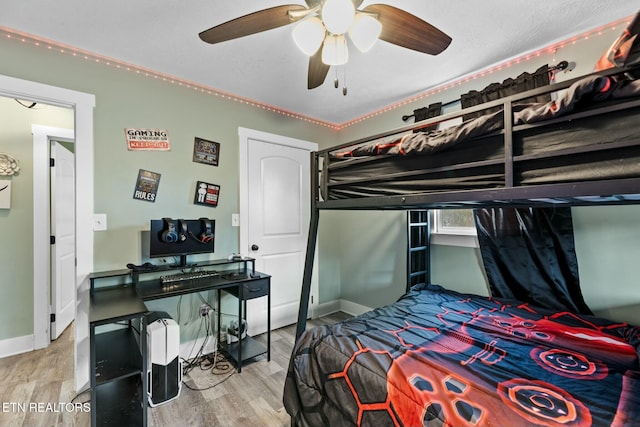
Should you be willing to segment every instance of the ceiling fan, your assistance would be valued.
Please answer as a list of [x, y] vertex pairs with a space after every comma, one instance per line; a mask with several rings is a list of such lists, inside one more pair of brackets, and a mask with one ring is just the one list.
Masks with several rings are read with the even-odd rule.
[[305, 0], [306, 6], [292, 4], [273, 7], [257, 11], [218, 25], [199, 33], [199, 37], [205, 42], [214, 44], [262, 32], [298, 22], [293, 31], [293, 36], [299, 48], [309, 56], [308, 79], [308, 90], [322, 85], [332, 65], [341, 65], [347, 62], [348, 56], [346, 33], [357, 48], [362, 51], [369, 50], [378, 38], [393, 44], [427, 54], [437, 55], [447, 48], [451, 41], [450, 37], [432, 25], [414, 15], [393, 6], [382, 4], [373, 4], [359, 9], [364, 0]]

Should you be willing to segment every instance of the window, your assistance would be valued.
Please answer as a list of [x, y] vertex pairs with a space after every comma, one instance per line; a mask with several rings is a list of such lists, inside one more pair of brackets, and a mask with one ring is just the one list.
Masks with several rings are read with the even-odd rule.
[[455, 246], [478, 247], [475, 224], [473, 216], [473, 211], [470, 209], [442, 209], [440, 210], [432, 210], [432, 221], [431, 240], [433, 244]]

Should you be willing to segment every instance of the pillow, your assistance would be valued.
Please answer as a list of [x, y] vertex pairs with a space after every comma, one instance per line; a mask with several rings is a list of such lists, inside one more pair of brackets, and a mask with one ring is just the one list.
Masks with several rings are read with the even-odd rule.
[[638, 12], [631, 22], [619, 37], [614, 42], [611, 46], [600, 58], [597, 62], [595, 67], [595, 71], [600, 71], [615, 67], [621, 67], [631, 65], [640, 61], [640, 42], [639, 38], [640, 28], [640, 12]]

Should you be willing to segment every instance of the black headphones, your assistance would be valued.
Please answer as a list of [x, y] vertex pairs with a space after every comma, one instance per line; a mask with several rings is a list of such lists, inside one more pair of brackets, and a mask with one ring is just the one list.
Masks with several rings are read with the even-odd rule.
[[200, 242], [205, 243], [212, 241], [214, 238], [213, 229], [212, 224], [210, 219], [206, 218], [199, 218], [202, 228], [203, 231], [200, 236]]
[[161, 234], [161, 240], [165, 243], [176, 243], [179, 239], [178, 233], [176, 232], [176, 228], [172, 218], [162, 218], [165, 224], [165, 228]]
[[178, 237], [178, 239], [181, 242], [187, 241], [186, 240], [188, 236], [188, 231], [187, 222], [183, 219], [179, 219], [178, 222], [179, 226]]

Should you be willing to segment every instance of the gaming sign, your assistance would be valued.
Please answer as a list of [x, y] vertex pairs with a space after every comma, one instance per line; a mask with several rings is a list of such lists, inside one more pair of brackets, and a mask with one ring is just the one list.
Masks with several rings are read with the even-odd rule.
[[148, 150], [155, 151], [170, 151], [169, 135], [167, 130], [155, 129], [124, 128], [128, 151], [135, 151]]

